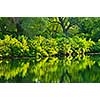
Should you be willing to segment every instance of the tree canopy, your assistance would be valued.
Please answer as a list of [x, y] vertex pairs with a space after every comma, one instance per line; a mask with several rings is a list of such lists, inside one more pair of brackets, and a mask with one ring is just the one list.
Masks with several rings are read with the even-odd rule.
[[100, 48], [99, 46], [100, 30], [100, 18], [98, 17], [1, 17], [0, 20], [0, 47], [1, 53], [0, 55], [4, 55], [2, 54], [5, 50], [4, 56], [5, 54], [7, 55], [36, 55], [36, 52], [41, 53], [37, 55], [46, 55], [44, 56], [59, 54], [69, 54], [67, 55], [73, 54], [73, 52], [77, 54], [83, 54], [86, 52], [99, 52]]

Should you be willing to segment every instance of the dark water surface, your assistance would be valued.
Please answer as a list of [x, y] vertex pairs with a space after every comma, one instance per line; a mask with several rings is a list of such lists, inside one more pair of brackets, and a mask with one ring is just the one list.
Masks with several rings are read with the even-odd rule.
[[100, 55], [95, 55], [97, 56], [87, 56], [81, 57], [77, 56], [73, 58], [74, 57], [67, 57], [59, 58], [55, 57], [47, 58], [38, 59], [34, 58], [26, 59], [6, 59], [0, 60], [0, 82], [7, 83], [96, 83], [100, 82]]

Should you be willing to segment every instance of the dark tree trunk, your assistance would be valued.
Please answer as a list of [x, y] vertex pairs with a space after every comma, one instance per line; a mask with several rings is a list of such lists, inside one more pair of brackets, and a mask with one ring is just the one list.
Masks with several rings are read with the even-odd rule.
[[18, 38], [18, 35], [22, 35], [23, 33], [23, 29], [21, 23], [22, 25], [21, 17], [13, 17], [13, 22], [15, 23], [17, 31], [17, 34], [16, 34]]
[[66, 33], [65, 26], [62, 18], [60, 16], [59, 18], [60, 24], [63, 30], [63, 33]]
[[60, 22], [60, 24], [63, 30], [63, 33], [67, 34], [65, 35], [68, 36], [68, 30], [71, 26], [71, 24], [69, 24], [66, 28], [66, 23], [65, 22], [66, 18], [64, 17], [58, 17], [58, 18]]

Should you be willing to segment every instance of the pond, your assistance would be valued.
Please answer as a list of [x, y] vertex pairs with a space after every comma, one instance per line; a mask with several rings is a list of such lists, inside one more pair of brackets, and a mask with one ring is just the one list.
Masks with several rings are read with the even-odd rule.
[[49, 57], [37, 59], [35, 58], [25, 58], [17, 59], [19, 58], [13, 59], [1, 59], [0, 62], [0, 82], [3, 83], [99, 83], [100, 81], [100, 59], [99, 55], [95, 55], [91, 56], [85, 55], [87, 56], [79, 57], [81, 56], [71, 57], [73, 56], [67, 57], [59, 57], [61, 58], [56, 57], [52, 57], [48, 58]]

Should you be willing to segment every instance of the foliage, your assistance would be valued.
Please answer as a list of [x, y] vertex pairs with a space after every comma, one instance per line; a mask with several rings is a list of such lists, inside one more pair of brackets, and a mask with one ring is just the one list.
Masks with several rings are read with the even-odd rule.
[[77, 37], [79, 36], [75, 36], [71, 38], [69, 38], [65, 39], [67, 38], [62, 38], [58, 39], [59, 43], [58, 46], [59, 44], [59, 52], [61, 52], [65, 54], [66, 53], [71, 54], [72, 53], [79, 54], [83, 54], [90, 51], [90, 49], [95, 43], [93, 41], [89, 40], [87, 41], [84, 37], [84, 39]]
[[6, 35], [4, 38], [4, 40], [0, 40], [0, 56], [25, 56], [25, 55], [29, 50], [28, 45], [27, 47], [27, 42], [23, 36], [21, 42], [15, 38], [10, 37], [12, 36]]
[[[75, 26], [77, 26], [78, 30], [78, 32], [77, 32], [79, 36], [83, 36], [87, 38], [87, 39], [91, 38], [92, 40], [97, 41], [100, 37], [99, 32], [100, 34], [100, 23], [99, 25], [100, 21], [100, 18], [98, 17], [71, 17], [70, 19], [70, 23]], [[73, 32], [75, 33], [74, 30]]]
[[[12, 82], [44, 82], [100, 82], [100, 74], [99, 76], [100, 70], [100, 60], [99, 58], [95, 59], [95, 57], [85, 56], [85, 54], [94, 53], [99, 53], [100, 51], [100, 18], [98, 17], [0, 17], [0, 70], [0, 79], [1, 81]], [[33, 58], [28, 60], [22, 59], [16, 59], [19, 58], [28, 58], [31, 57]], [[4, 59], [5, 58], [10, 58], [8, 59], [10, 60]]]
[[83, 54], [90, 51], [90, 49], [95, 43], [93, 41], [89, 40], [87, 42], [86, 38], [82, 38], [84, 39], [77, 37], [79, 36], [76, 36], [72, 38], [69, 38], [71, 43], [73, 44], [71, 44], [72, 46], [72, 50], [78, 54], [82, 54], [83, 52]]
[[42, 36], [37, 36], [33, 38], [35, 39], [28, 40], [27, 37], [26, 37], [22, 35], [21, 37], [20, 35], [18, 39], [14, 38], [10, 37], [12, 36], [6, 35], [5, 35], [3, 40], [0, 40], [0, 56], [33, 56], [37, 57], [52, 56], [57, 55], [61, 54], [59, 55], [64, 55], [66, 54], [71, 55], [72, 53], [77, 54], [84, 54], [84, 53], [89, 51], [91, 46], [95, 43], [94, 42], [90, 40], [88, 41], [87, 42], [85, 38], [83, 39], [76, 36], [71, 38], [55, 38], [57, 39], [52, 38], [46, 39], [46, 38]]
[[47, 83], [51, 83], [68, 82], [66, 83], [73, 82], [100, 82], [100, 78], [99, 80], [100, 74], [99, 75], [100, 71], [99, 59], [94, 57], [92, 58], [88, 57], [90, 56], [86, 56], [80, 57], [82, 56], [76, 56], [75, 58], [71, 57], [66, 57], [58, 59], [57, 57], [49, 57], [51, 58], [46, 57], [40, 60], [36, 59], [38, 58], [32, 59], [10, 59], [0, 60], [0, 77], [1, 81], [10, 82], [28, 82]]
[[91, 52], [98, 53], [100, 52], [100, 40], [99, 38], [98, 42], [96, 42], [94, 46], [91, 48]]
[[43, 17], [28, 17], [30, 18], [26, 17], [22, 19], [22, 27], [24, 30], [24, 35], [26, 35], [28, 37], [32, 37], [37, 35], [41, 35], [45, 30], [47, 26], [46, 27], [47, 23], [47, 18]]

